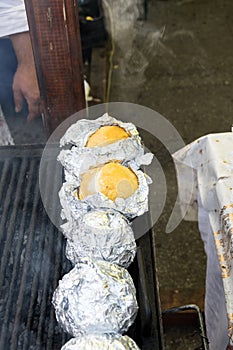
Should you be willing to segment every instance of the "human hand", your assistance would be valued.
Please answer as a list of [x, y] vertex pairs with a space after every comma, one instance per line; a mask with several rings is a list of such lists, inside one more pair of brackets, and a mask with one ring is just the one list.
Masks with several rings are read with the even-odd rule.
[[27, 102], [28, 106], [28, 114], [27, 118], [29, 122], [36, 117], [40, 115], [40, 96], [35, 69], [35, 67], [30, 67], [30, 65], [19, 64], [14, 77], [13, 82], [13, 92], [15, 107], [15, 112], [20, 112], [23, 107], [24, 97]]
[[13, 81], [13, 93], [15, 105], [15, 111], [18, 112], [22, 110], [24, 98], [27, 102], [28, 106], [28, 115], [27, 119], [30, 121], [41, 114], [40, 108], [41, 104], [40, 93], [37, 78], [34, 60], [31, 44], [29, 33], [25, 32], [12, 35], [11, 39], [16, 55], [18, 61], [18, 65]]

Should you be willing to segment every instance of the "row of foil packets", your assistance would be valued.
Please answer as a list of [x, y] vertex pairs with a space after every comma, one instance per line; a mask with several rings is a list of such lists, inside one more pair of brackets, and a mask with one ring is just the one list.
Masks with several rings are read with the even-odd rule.
[[[133, 262], [136, 252], [136, 243], [130, 221], [148, 210], [148, 186], [151, 182], [150, 178], [140, 170], [140, 166], [150, 164], [153, 155], [149, 153], [145, 154], [141, 139], [135, 126], [131, 123], [123, 123], [106, 114], [95, 120], [80, 120], [70, 127], [60, 141], [62, 147], [68, 145], [70, 149], [62, 149], [58, 157], [59, 162], [63, 165], [64, 169], [65, 180], [59, 193], [62, 210], [61, 215], [64, 222], [61, 227], [67, 240], [66, 255], [73, 265], [73, 269], [63, 277], [53, 295], [53, 304], [55, 308], [56, 317], [63, 329], [73, 337], [68, 343], [63, 346], [61, 350], [83, 349], [87, 350], [98, 349], [139, 349], [132, 339], [123, 335], [133, 323], [136, 317], [138, 309], [135, 286], [131, 277], [126, 268]], [[107, 163], [111, 161], [119, 161], [123, 165], [132, 169], [137, 176], [139, 186], [135, 193], [125, 200], [117, 197], [115, 203], [100, 193], [88, 196], [84, 200], [80, 200], [77, 195], [77, 190], [80, 184], [82, 174], [92, 167], [96, 167]], [[124, 129], [130, 136], [126, 139], [101, 147], [85, 148], [88, 137], [101, 127], [106, 125], [117, 125]]]

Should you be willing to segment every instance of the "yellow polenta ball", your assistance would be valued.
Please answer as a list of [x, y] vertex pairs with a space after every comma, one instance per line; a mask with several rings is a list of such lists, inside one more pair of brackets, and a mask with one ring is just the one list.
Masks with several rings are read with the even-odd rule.
[[125, 199], [134, 194], [138, 187], [138, 179], [135, 173], [130, 169], [118, 163], [114, 162], [110, 162], [103, 166], [91, 169], [84, 174], [83, 174], [79, 190], [79, 197], [81, 200], [90, 195], [100, 192], [113, 201], [117, 198], [123, 198]]
[[129, 137], [128, 133], [122, 128], [118, 126], [105, 126], [101, 127], [90, 136], [86, 144], [86, 147], [90, 147], [90, 148], [98, 146], [105, 146], [112, 143], [116, 142], [122, 139], [125, 139]]

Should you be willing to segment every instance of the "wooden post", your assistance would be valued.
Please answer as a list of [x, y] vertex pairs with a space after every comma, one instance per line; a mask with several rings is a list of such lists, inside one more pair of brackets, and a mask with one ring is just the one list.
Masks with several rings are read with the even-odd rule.
[[77, 0], [25, 0], [27, 14], [38, 79], [44, 109], [45, 125], [48, 135], [52, 133], [59, 124], [66, 118], [85, 107], [85, 101], [81, 44], [78, 16]]

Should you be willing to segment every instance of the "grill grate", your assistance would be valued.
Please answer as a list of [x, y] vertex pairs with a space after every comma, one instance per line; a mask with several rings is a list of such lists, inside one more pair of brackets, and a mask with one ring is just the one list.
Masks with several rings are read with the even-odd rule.
[[38, 178], [38, 171], [40, 158], [37, 151], [34, 157], [29, 154], [22, 157], [12, 155], [13, 150], [5, 149], [5, 155], [1, 150], [0, 175], [0, 196], [1, 200], [0, 209], [1, 220], [0, 225], [0, 254], [1, 258], [0, 273], [0, 349], [60, 349], [61, 345], [68, 339], [66, 335], [62, 333], [57, 325], [51, 303], [53, 292], [60, 277], [70, 269], [69, 263], [64, 257], [64, 244], [62, 235], [51, 223], [44, 210], [39, 193]]
[[[63, 236], [50, 221], [45, 211], [40, 197], [38, 179], [39, 165], [43, 147], [32, 146], [24, 147], [2, 147], [0, 165], [0, 312], [0, 349], [8, 350], [49, 349], [53, 350], [59, 349], [70, 337], [62, 331], [55, 318], [54, 309], [51, 304], [52, 296], [60, 278], [70, 270], [71, 266], [64, 253], [65, 247]], [[156, 310], [156, 295], [152, 293], [154, 286], [153, 269], [150, 273], [150, 285], [148, 298], [144, 294], [148, 286], [144, 285], [146, 278], [138, 278], [137, 262], [131, 268], [138, 294], [140, 312], [136, 321], [129, 333], [139, 344], [144, 349], [161, 349], [161, 338], [158, 314]], [[46, 185], [50, 190], [50, 201], [56, 211], [60, 210], [55, 204], [59, 205], [56, 186], [52, 187], [57, 178], [52, 179], [46, 179]], [[142, 305], [149, 297], [149, 313], [151, 329], [148, 329], [148, 320], [144, 320], [148, 305]], [[146, 235], [139, 240], [144, 244], [149, 244], [150, 237]], [[153, 265], [150, 260], [146, 267], [146, 271]], [[51, 188], [55, 189], [51, 195]], [[143, 329], [146, 324], [147, 330]]]

